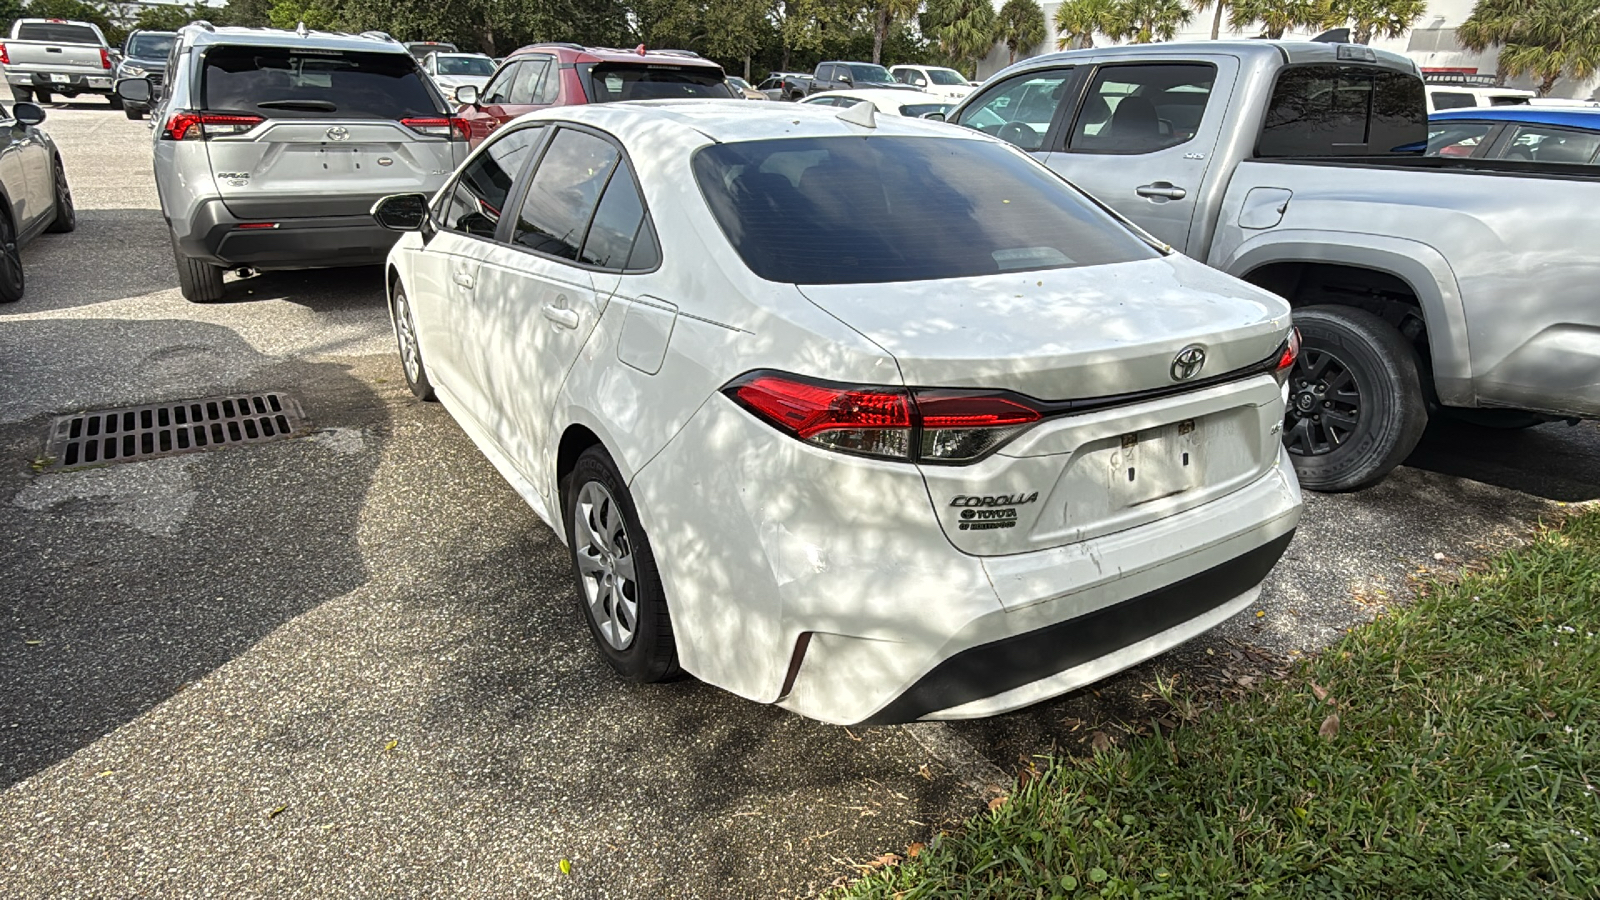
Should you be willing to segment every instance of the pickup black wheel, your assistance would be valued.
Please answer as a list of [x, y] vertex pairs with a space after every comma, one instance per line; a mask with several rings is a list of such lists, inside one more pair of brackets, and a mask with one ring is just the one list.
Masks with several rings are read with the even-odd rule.
[[191, 302], [206, 303], [216, 302], [224, 299], [223, 271], [221, 268], [185, 256], [179, 248], [174, 237], [173, 242], [173, 252], [182, 295]]
[[42, 105], [51, 103], [53, 99], [52, 93], [48, 90], [36, 87], [33, 90], [37, 103]]
[[14, 102], [33, 102], [33, 94], [31, 90], [23, 87], [13, 86], [11, 90]]
[[140, 120], [144, 118], [146, 112], [124, 105], [123, 110], [127, 119], [132, 120]]
[[75, 229], [75, 207], [61, 159], [57, 157], [53, 159], [54, 195], [54, 206], [55, 218], [46, 231], [54, 233], [69, 233]]
[[0, 303], [10, 303], [18, 301], [23, 297], [25, 284], [22, 262], [17, 241], [17, 233], [8, 215], [0, 213]]
[[108, 100], [112, 109], [116, 110], [120, 110], [124, 108], [123, 99], [118, 95], [114, 93], [108, 95]]
[[1316, 306], [1295, 310], [1294, 319], [1302, 334], [1302, 352], [1291, 372], [1283, 438], [1303, 487], [1322, 492], [1355, 491], [1380, 481], [1408, 456], [1422, 436], [1428, 417], [1415, 351], [1396, 329], [1374, 314], [1344, 306]]

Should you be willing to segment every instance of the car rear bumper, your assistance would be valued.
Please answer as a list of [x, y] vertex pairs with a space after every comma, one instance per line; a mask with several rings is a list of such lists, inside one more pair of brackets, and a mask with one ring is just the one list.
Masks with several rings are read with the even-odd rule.
[[400, 235], [380, 227], [367, 215], [286, 219], [268, 222], [238, 219], [229, 212], [220, 199], [202, 204], [189, 224], [188, 234], [177, 239], [184, 255], [224, 267], [247, 266], [265, 269], [318, 268], [381, 264]]
[[72, 73], [30, 72], [6, 71], [7, 82], [14, 86], [30, 88], [39, 88], [61, 93], [89, 93], [112, 94], [114, 80], [109, 72], [104, 75], [89, 75]]

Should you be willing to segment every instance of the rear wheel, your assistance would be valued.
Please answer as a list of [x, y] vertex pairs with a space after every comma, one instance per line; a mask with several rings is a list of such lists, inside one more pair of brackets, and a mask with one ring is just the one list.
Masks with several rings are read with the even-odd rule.
[[173, 254], [183, 296], [192, 302], [201, 303], [218, 302], [224, 297], [223, 269], [185, 256], [179, 248], [174, 237], [173, 242]]
[[17, 243], [17, 233], [8, 215], [0, 214], [0, 303], [16, 302], [22, 298], [25, 285], [20, 250]]
[[586, 450], [578, 459], [564, 491], [567, 535], [576, 577], [580, 610], [602, 655], [615, 671], [635, 682], [646, 683], [668, 679], [679, 673], [673, 631], [656, 565], [629, 491], [608, 454], [598, 446]]
[[1320, 492], [1355, 491], [1378, 482], [1410, 455], [1426, 427], [1428, 418], [1415, 350], [1390, 324], [1369, 312], [1344, 306], [1313, 306], [1294, 311], [1294, 319], [1302, 334], [1302, 351], [1291, 372], [1283, 438], [1303, 486]]
[[403, 287], [396, 285], [392, 301], [392, 309], [395, 331], [405, 379], [412, 393], [421, 400], [430, 401], [436, 398], [422, 358], [414, 320]]
[[62, 162], [58, 156], [53, 160], [54, 178], [54, 200], [55, 218], [47, 230], [53, 233], [67, 233], [75, 230], [75, 207]]
[[11, 91], [14, 102], [33, 102], [33, 94], [30, 89], [16, 86], [12, 86]]

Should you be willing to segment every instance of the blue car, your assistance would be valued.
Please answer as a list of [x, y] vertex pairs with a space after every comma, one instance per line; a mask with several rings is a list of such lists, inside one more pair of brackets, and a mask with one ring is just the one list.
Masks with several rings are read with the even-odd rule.
[[1455, 110], [1429, 115], [1428, 155], [1561, 164], [1593, 164], [1600, 151], [1600, 109], [1527, 106], [1505, 106]]

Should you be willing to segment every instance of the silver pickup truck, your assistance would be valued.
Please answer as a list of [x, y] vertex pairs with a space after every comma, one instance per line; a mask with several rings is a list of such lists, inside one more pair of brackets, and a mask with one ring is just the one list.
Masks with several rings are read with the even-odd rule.
[[114, 93], [111, 50], [99, 28], [91, 23], [61, 19], [23, 18], [15, 21], [9, 37], [0, 44], [0, 65], [16, 102], [33, 100], [47, 104], [58, 94], [69, 98], [84, 94], [97, 94], [107, 97], [113, 108], [121, 108], [121, 99]]
[[949, 120], [1008, 139], [1174, 249], [1284, 296], [1292, 303], [1305, 347], [1289, 384], [1284, 437], [1304, 486], [1323, 491], [1353, 490], [1375, 483], [1407, 457], [1433, 414], [1504, 428], [1600, 416], [1600, 255], [1591, 247], [1600, 195], [1600, 169], [1421, 156], [1428, 137], [1423, 81], [1410, 59], [1358, 45], [1251, 41], [1175, 43], [1081, 50], [1029, 59], [996, 75], [952, 113]]

